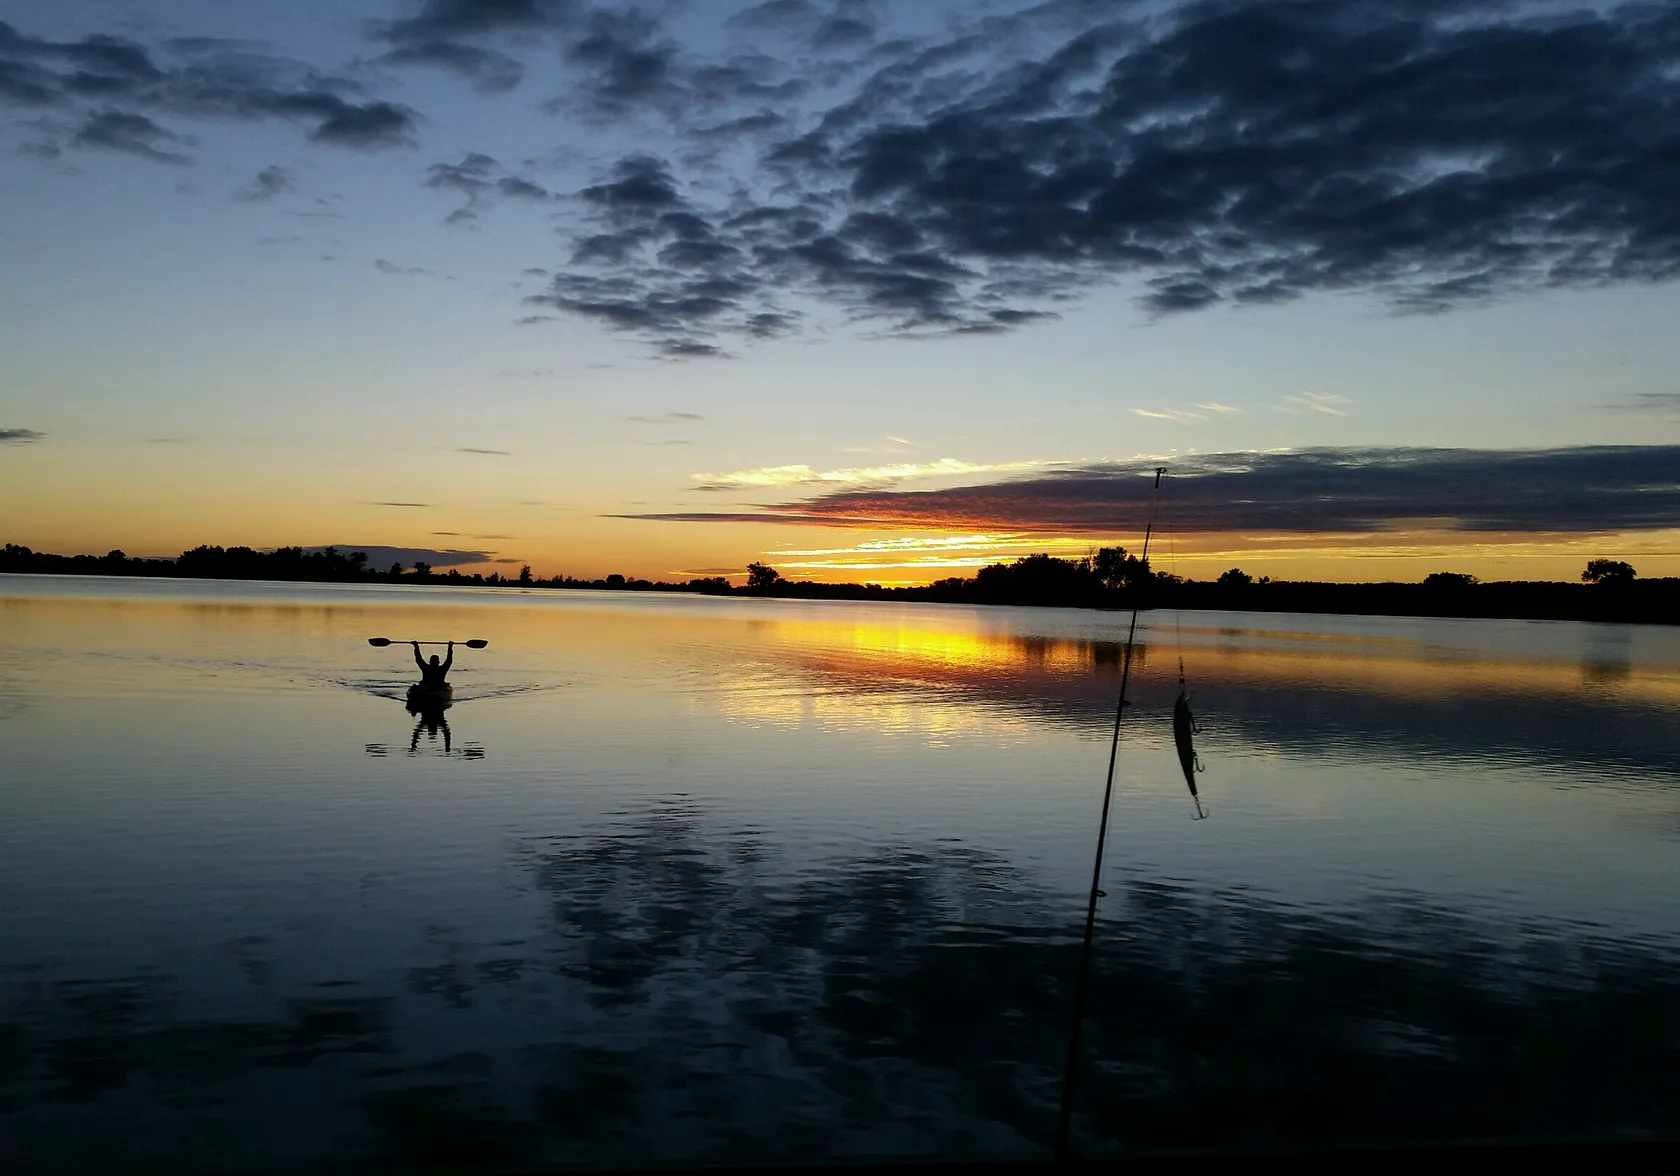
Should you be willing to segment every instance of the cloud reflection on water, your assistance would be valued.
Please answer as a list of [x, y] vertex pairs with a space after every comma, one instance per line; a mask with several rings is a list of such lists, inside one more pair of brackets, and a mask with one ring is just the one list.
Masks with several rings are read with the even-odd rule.
[[[261, 968], [244, 974], [273, 997], [267, 1016], [209, 1017], [194, 1012], [181, 981], [159, 973], [111, 979], [53, 979], [45, 968], [11, 970], [0, 1003], [0, 1107], [18, 1155], [71, 1169], [130, 1147], [193, 1164], [194, 1117], [212, 1109], [231, 1140], [262, 1141], [290, 1131], [292, 1150], [353, 1160], [454, 1165], [692, 1163], [853, 1156], [1043, 1155], [1053, 1124], [1078, 928], [1072, 912], [1009, 861], [965, 844], [879, 844], [817, 863], [757, 829], [718, 827], [702, 804], [670, 798], [588, 831], [524, 840], [513, 851], [521, 875], [546, 902], [522, 937], [476, 943], [469, 932], [413, 945], [399, 990], [361, 982], [342, 994], [286, 995]], [[1490, 925], [1431, 902], [1396, 894], [1332, 916], [1257, 895], [1124, 879], [1103, 911], [1078, 1128], [1082, 1147], [1230, 1147], [1433, 1139], [1640, 1135], [1680, 1129], [1680, 990], [1672, 947], [1602, 939], [1546, 923]]]

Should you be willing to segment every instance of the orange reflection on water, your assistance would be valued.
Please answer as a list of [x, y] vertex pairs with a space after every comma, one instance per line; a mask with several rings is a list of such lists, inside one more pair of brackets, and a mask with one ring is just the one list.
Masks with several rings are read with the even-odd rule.
[[[1586, 692], [1613, 692], [1620, 702], [1680, 708], [1680, 664], [1637, 664], [1577, 653], [1532, 653], [1518, 644], [1509, 649], [1469, 648], [1412, 636], [1285, 629], [1184, 627], [1179, 631], [1159, 623], [1134, 649], [1133, 673], [1140, 688], [1175, 683], [1180, 657], [1192, 688], [1287, 686], [1360, 693], [1394, 699], [1443, 701], [1470, 696], [1568, 696]], [[983, 627], [984, 619], [965, 613], [927, 623], [791, 619], [766, 623], [765, 634], [794, 681], [816, 680], [844, 692], [873, 695], [896, 690], [947, 691], [964, 703], [1093, 698], [1115, 690], [1123, 656], [1121, 640], [1028, 636]]]
[[[833, 666], [875, 671], [900, 678], [995, 672], [1089, 673], [1094, 663], [1094, 642], [1022, 636], [981, 629], [863, 621], [851, 624], [824, 622], [775, 622], [770, 629], [778, 643], [806, 651], [808, 656]], [[975, 618], [966, 616], [962, 619], [972, 625]]]
[[[885, 620], [780, 619], [757, 626], [756, 672], [734, 675], [715, 699], [719, 709], [737, 721], [792, 726], [813, 723], [837, 729], [924, 733], [936, 742], [973, 733], [979, 722], [994, 734], [1044, 735], [1041, 721], [1014, 703], [1032, 703], [1035, 710], [1050, 698], [1075, 703], [1095, 692], [1108, 692], [1119, 669], [1120, 647], [1115, 643], [1062, 638], [1026, 637], [981, 627], [984, 619], [966, 611], [949, 614]], [[975, 707], [995, 703], [982, 716]]]

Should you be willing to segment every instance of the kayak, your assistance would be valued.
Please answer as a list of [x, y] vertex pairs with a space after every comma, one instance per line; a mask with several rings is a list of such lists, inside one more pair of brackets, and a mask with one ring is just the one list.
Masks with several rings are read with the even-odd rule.
[[446, 683], [439, 686], [429, 686], [423, 683], [415, 683], [408, 688], [407, 699], [410, 706], [416, 708], [440, 709], [451, 705], [453, 687]]

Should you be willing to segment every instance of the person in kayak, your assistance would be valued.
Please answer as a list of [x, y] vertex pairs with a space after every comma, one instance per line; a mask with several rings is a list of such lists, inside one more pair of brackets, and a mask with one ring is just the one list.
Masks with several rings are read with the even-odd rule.
[[418, 642], [412, 642], [415, 661], [422, 674], [421, 687], [428, 690], [441, 690], [447, 686], [446, 676], [452, 666], [453, 658], [453, 641], [447, 642], [447, 657], [441, 661], [436, 654], [432, 655], [429, 663], [422, 658]]

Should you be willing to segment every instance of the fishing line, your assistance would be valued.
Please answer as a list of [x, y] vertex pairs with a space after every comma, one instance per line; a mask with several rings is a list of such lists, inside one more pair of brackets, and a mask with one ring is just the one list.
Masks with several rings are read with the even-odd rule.
[[[1129, 705], [1127, 693], [1135, 645], [1135, 634], [1146, 581], [1140, 576], [1134, 588], [1132, 614], [1122, 664], [1122, 673], [1100, 818], [1097, 844], [1074, 997], [1074, 1007], [1055, 1144], [1055, 1156], [1060, 1161], [1068, 1160], [1072, 1111], [1082, 1029], [1089, 989], [1089, 979], [1097, 904], [1103, 893], [1100, 887], [1107, 830], [1112, 798], [1121, 723], [1125, 708]], [[1144, 539], [1141, 561], [1146, 569], [1150, 542], [1156, 524], [1162, 479], [1167, 467], [1157, 467]]]
[[[1180, 692], [1185, 694], [1186, 684], [1183, 651], [1181, 615], [1178, 594], [1175, 590], [1173, 606], [1178, 667], [1178, 681]], [[1170, 574], [1177, 585], [1178, 578], [1176, 556], [1176, 529], [1169, 523], [1165, 527], [1169, 544], [1169, 560]]]

